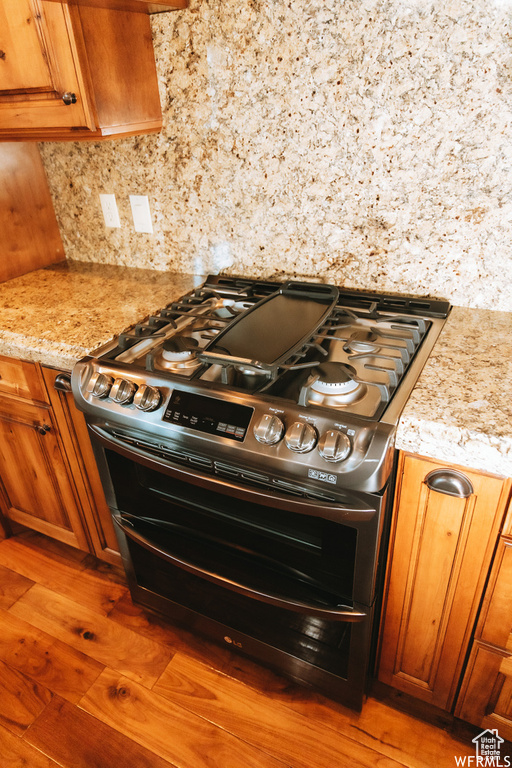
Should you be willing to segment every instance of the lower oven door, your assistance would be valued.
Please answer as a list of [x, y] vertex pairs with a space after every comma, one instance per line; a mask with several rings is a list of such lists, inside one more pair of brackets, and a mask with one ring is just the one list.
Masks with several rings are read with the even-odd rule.
[[102, 472], [118, 536], [132, 596], [136, 602], [261, 661], [300, 682], [313, 686], [353, 707], [361, 706], [370, 652], [375, 605], [375, 584], [382, 520], [382, 498], [353, 498], [351, 504], [324, 504], [235, 485], [223, 479], [190, 473], [112, 444], [101, 448]]

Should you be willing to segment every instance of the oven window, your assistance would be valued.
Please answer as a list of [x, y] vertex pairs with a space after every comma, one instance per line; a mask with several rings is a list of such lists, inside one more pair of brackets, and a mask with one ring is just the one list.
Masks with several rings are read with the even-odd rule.
[[127, 459], [112, 451], [107, 451], [107, 458], [119, 510], [141, 535], [168, 553], [190, 561], [195, 559], [198, 565], [225, 576], [254, 586], [269, 589], [273, 583], [286, 595], [327, 606], [352, 605], [354, 573], [357, 544], [357, 529], [326, 519], [274, 508], [224, 495], [168, 476]]

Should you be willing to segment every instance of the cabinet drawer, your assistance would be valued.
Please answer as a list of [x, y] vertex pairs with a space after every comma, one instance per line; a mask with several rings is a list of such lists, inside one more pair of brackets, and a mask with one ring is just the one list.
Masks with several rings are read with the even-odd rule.
[[499, 542], [491, 575], [477, 630], [476, 637], [485, 642], [497, 646], [512, 653], [512, 541], [502, 538]]
[[39, 403], [44, 403], [49, 404], [49, 400], [42, 376], [40, 368], [37, 364], [0, 356], [0, 394], [12, 395]]

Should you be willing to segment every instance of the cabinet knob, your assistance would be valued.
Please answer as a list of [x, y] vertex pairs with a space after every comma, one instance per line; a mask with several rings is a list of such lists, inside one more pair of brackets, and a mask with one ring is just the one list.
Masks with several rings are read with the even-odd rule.
[[77, 98], [75, 93], [71, 92], [65, 92], [62, 96], [62, 101], [63, 101], [65, 105], [69, 105], [73, 104], [77, 102]]
[[35, 427], [36, 429], [39, 433], [40, 434], [44, 436], [45, 435], [51, 430], [51, 426], [50, 426], [46, 424], [42, 425], [38, 425]]

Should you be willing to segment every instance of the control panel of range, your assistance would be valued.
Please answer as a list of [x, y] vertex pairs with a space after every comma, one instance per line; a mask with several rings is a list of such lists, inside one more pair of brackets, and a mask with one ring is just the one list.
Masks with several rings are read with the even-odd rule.
[[156, 410], [161, 402], [161, 394], [157, 388], [147, 385], [138, 386], [134, 383], [126, 379], [119, 377], [115, 379], [111, 376], [101, 372], [95, 372], [91, 378], [87, 387], [87, 391], [95, 397], [103, 399], [109, 397], [115, 402], [122, 405], [127, 405], [133, 403], [139, 409], [143, 411], [149, 411]]
[[316, 427], [308, 422], [296, 420], [286, 429], [282, 419], [275, 414], [265, 413], [257, 422], [254, 427], [254, 435], [257, 441], [265, 445], [275, 445], [283, 439], [288, 449], [299, 454], [309, 453], [316, 445], [320, 454], [326, 461], [335, 463], [345, 460], [350, 455], [352, 448], [350, 437], [343, 431], [336, 429], [328, 430], [319, 437]]
[[[227, 438], [242, 443], [246, 438], [255, 409], [251, 406], [174, 388], [165, 409], [163, 421], [172, 424], [189, 428], [195, 431]], [[284, 412], [275, 413], [267, 412], [257, 416], [252, 429], [255, 439], [262, 445], [272, 447], [282, 443], [293, 454], [307, 454], [316, 448], [321, 457], [326, 461], [334, 464], [346, 460], [351, 454], [353, 448], [350, 435], [341, 428], [330, 428], [319, 433], [316, 426], [304, 418], [285, 419]], [[101, 400], [109, 399], [122, 406], [133, 405], [141, 411], [148, 412], [156, 410], [163, 402], [162, 394], [157, 387], [146, 384], [137, 385], [130, 380], [95, 371], [88, 384], [87, 393]]]

